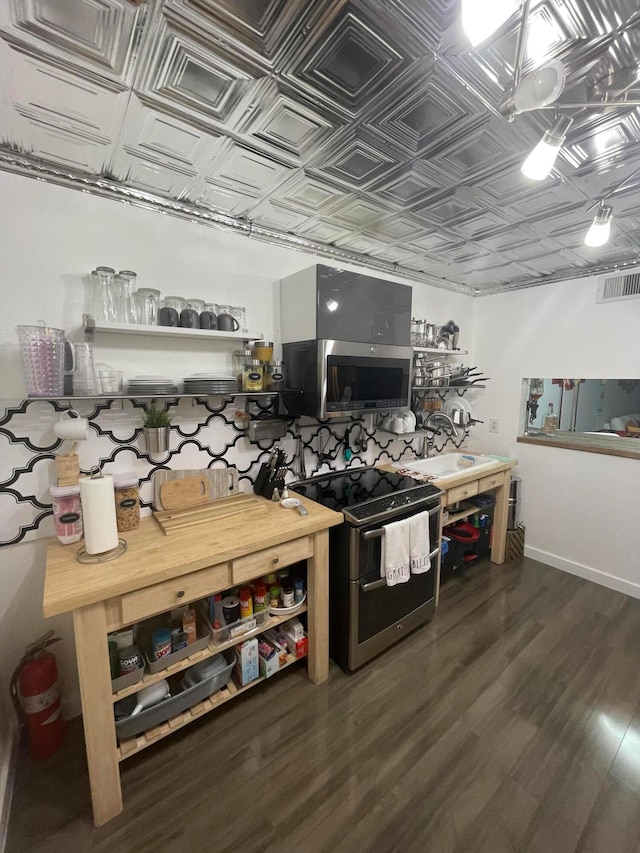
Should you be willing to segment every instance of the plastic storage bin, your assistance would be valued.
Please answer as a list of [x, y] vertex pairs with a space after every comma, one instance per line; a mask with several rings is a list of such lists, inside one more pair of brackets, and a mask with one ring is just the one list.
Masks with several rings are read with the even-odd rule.
[[150, 673], [157, 673], [167, 669], [174, 664], [186, 659], [196, 652], [206, 648], [213, 630], [199, 605], [196, 609], [196, 626], [197, 638], [195, 642], [165, 656], [156, 661], [152, 651], [151, 640], [152, 634], [156, 628], [166, 625], [166, 620], [158, 619], [148, 620], [140, 624], [138, 631], [139, 643], [146, 661], [147, 669]]
[[253, 614], [253, 615], [217, 629], [212, 627], [211, 631], [214, 645], [218, 646], [227, 642], [255, 631], [262, 630], [269, 619], [270, 614], [268, 609]]
[[223, 652], [228, 665], [221, 671], [210, 678], [204, 680], [149, 708], [134, 716], [130, 716], [137, 702], [135, 693], [116, 703], [114, 707], [116, 717], [115, 728], [118, 739], [125, 739], [133, 737], [148, 729], [152, 728], [181, 713], [210, 696], [224, 687], [230, 679], [235, 663], [234, 649]]

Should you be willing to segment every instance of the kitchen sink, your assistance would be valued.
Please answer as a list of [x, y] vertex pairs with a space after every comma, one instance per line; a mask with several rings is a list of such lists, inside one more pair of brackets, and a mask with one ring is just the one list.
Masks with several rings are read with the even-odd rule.
[[398, 463], [394, 463], [393, 467], [399, 469], [424, 476], [431, 476], [435, 478], [441, 478], [462, 472], [471, 468], [475, 469], [492, 464], [495, 464], [496, 460], [486, 455], [466, 453], [443, 453], [428, 459], [416, 460], [410, 460]]

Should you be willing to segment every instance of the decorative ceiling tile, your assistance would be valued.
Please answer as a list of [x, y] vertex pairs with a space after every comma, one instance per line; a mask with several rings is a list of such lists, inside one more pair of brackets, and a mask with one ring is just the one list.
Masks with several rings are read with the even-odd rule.
[[238, 216], [244, 216], [249, 209], [255, 206], [258, 197], [241, 192], [237, 189], [233, 190], [205, 181], [197, 197], [196, 201], [200, 204], [211, 209]]
[[375, 16], [380, 13], [386, 20], [388, 13], [382, 7], [360, 2], [337, 3], [335, 12], [325, 17], [321, 27], [317, 26], [309, 30], [308, 36], [299, 53], [293, 60], [287, 77], [299, 87], [313, 89], [317, 95], [348, 115], [354, 116], [368, 104], [377, 92], [390, 85], [415, 57], [408, 56], [397, 43], [394, 26], [381, 27]]
[[300, 215], [269, 200], [265, 200], [252, 208], [249, 215], [251, 222], [274, 229], [286, 232], [293, 232], [302, 225], [305, 219], [304, 215]]
[[263, 88], [260, 98], [255, 100], [256, 108], [245, 114], [246, 120], [240, 122], [238, 130], [244, 135], [295, 155], [299, 158], [319, 144], [334, 131], [335, 127], [318, 113], [298, 103], [277, 91], [269, 98]]
[[209, 167], [205, 175], [208, 180], [235, 188], [239, 188], [245, 192], [266, 195], [279, 183], [286, 177], [290, 170], [285, 166], [250, 149], [233, 143], [228, 143], [224, 147], [222, 152]]
[[[105, 180], [131, 200], [166, 207], [166, 199], [233, 216], [240, 231], [257, 223], [280, 244], [298, 246], [306, 239], [333, 258], [407, 270], [413, 279], [483, 293], [597, 271], [639, 255], [640, 108], [612, 103], [624, 91], [631, 102], [640, 101], [640, 82], [633, 77], [640, 55], [637, 0], [535, 0], [524, 44], [523, 76], [549, 58], [562, 59], [568, 70], [567, 86], [552, 109], [525, 112], [508, 119], [498, 110], [512, 82], [520, 24], [517, 12], [487, 41], [473, 50], [461, 31], [459, 0], [316, 0], [308, 3], [280, 0], [8, 0], [0, 8], [0, 167], [101, 193]], [[556, 108], [574, 118], [548, 180], [533, 184], [519, 171], [524, 158], [552, 125]], [[610, 244], [591, 251], [582, 244], [596, 204], [605, 197], [615, 210]], [[607, 96], [605, 106], [582, 110], [566, 105]]]
[[138, 6], [125, 0], [24, 0], [12, 0], [0, 6], [0, 32], [9, 42], [21, 43], [25, 51], [31, 45], [59, 59], [70, 59], [100, 75], [104, 75], [130, 83], [132, 78], [139, 31], [143, 26], [147, 10], [143, 4]]

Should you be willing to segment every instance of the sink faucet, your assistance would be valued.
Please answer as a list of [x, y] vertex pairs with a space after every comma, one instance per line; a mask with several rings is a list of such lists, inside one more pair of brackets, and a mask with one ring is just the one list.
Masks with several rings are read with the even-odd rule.
[[420, 458], [428, 458], [430, 449], [433, 445], [435, 437], [439, 433], [444, 432], [455, 437], [459, 435], [455, 425], [449, 415], [441, 411], [432, 411], [425, 419], [423, 425], [423, 429], [431, 433], [431, 437], [425, 435], [423, 441], [421, 449], [419, 454]]

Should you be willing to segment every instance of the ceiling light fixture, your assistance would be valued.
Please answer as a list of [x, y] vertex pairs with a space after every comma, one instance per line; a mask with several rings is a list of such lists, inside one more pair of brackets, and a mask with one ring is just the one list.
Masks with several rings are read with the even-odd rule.
[[589, 247], [599, 247], [607, 243], [610, 234], [612, 215], [612, 207], [606, 206], [601, 201], [596, 214], [584, 240], [584, 244]]
[[501, 27], [516, 10], [519, 4], [517, 0], [490, 0], [484, 3], [479, 0], [462, 0], [461, 7], [462, 26], [473, 47], [477, 46], [488, 38]]
[[551, 129], [546, 131], [543, 137], [522, 164], [521, 171], [526, 177], [532, 180], [539, 181], [547, 177], [551, 171], [561, 148], [566, 138], [566, 134], [573, 120], [566, 116], [559, 116]]
[[606, 201], [626, 188], [635, 177], [640, 174], [640, 166], [624, 179], [611, 190], [601, 199], [589, 208], [590, 211], [596, 206], [598, 209], [584, 240], [584, 244], [589, 247], [599, 247], [607, 243], [610, 235], [613, 207], [605, 205]]

